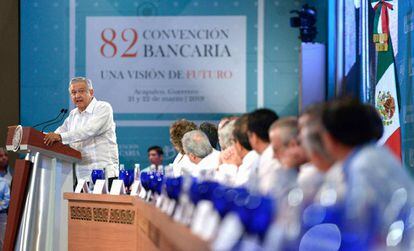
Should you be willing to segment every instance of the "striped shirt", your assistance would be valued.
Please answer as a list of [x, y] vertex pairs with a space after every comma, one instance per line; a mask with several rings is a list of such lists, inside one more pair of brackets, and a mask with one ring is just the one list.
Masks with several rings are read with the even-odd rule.
[[111, 106], [108, 102], [98, 101], [94, 97], [91, 102], [82, 113], [76, 108], [72, 110], [62, 125], [54, 132], [60, 134], [62, 139], [62, 144], [68, 144], [73, 148], [81, 152], [82, 156], [82, 161], [77, 164], [76, 173], [78, 179], [83, 179], [90, 180], [91, 170], [96, 169], [106, 169], [107, 178], [116, 177], [119, 163], [118, 150], [115, 129], [115, 123], [113, 119], [113, 111]]
[[2, 177], [0, 177], [0, 212], [3, 212], [8, 209], [10, 200], [10, 188], [8, 184], [6, 179]]

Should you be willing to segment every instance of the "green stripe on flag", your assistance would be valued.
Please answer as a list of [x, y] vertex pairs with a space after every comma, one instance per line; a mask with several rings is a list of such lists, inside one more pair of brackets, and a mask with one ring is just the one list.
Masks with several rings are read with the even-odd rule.
[[[388, 39], [388, 50], [386, 51], [381, 51], [377, 53], [377, 63], [378, 61], [376, 79], [378, 83], [381, 78], [389, 67], [390, 65], [394, 63], [393, 56], [393, 50], [391, 37], [389, 34]], [[373, 28], [373, 32], [374, 34], [378, 34], [378, 26], [380, 21], [381, 9], [382, 6], [379, 6], [376, 11], [374, 17]], [[377, 2], [375, 1], [370, 1], [373, 2]]]

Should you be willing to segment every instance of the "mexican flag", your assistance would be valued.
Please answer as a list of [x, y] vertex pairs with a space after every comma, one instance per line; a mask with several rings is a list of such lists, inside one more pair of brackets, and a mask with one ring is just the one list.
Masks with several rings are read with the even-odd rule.
[[393, 11], [392, 0], [382, 0], [378, 1], [370, 1], [375, 12], [373, 32], [373, 41], [374, 41], [377, 53], [377, 67], [375, 93], [375, 105], [382, 119], [384, 127], [384, 134], [379, 143], [387, 145], [398, 158], [401, 159], [401, 134], [399, 114], [399, 108], [396, 72], [393, 49], [389, 26], [389, 11]]

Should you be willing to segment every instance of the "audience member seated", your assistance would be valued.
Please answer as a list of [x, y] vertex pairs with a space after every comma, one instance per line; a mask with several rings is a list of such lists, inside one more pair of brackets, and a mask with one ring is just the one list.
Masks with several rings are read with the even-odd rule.
[[[227, 120], [227, 122], [222, 124], [219, 130], [219, 139], [220, 145], [222, 150], [220, 154], [220, 161], [219, 166], [216, 173], [216, 177], [217, 181], [226, 182], [224, 181], [233, 182], [228, 179], [233, 179], [237, 172], [237, 166], [241, 164], [242, 160], [235, 150], [234, 145], [234, 137], [233, 135], [234, 127], [237, 117], [233, 117]], [[222, 164], [227, 163], [231, 163], [229, 162], [236, 164], [231, 166], [222, 166]]]
[[260, 156], [258, 166], [254, 167], [254, 175], [257, 175], [258, 181], [253, 179], [251, 182], [255, 183], [259, 182], [261, 189], [259, 190], [268, 191], [272, 185], [273, 179], [267, 175], [271, 173], [281, 165], [274, 157], [273, 150], [269, 138], [269, 129], [272, 124], [279, 118], [277, 114], [272, 110], [263, 108], [264, 109], [258, 109], [248, 114], [248, 132], [249, 142], [251, 146]]
[[161, 147], [159, 146], [152, 146], [147, 149], [148, 157], [148, 158], [150, 165], [141, 171], [147, 172], [150, 171], [159, 171], [163, 172], [163, 155], [164, 153]]
[[7, 220], [7, 213], [9, 205], [10, 197], [10, 190], [12, 179], [12, 170], [8, 162], [8, 154], [4, 148], [0, 147], [0, 250], [2, 250], [6, 228]]
[[269, 135], [275, 158], [279, 160], [281, 167], [274, 170], [267, 174], [273, 180], [272, 185], [268, 190], [262, 190], [263, 193], [270, 193], [277, 198], [278, 198], [284, 195], [296, 185], [298, 175], [300, 166], [308, 161], [307, 160], [304, 152], [299, 144], [298, 137], [298, 132], [297, 119], [294, 117], [288, 117], [277, 120], [273, 123], [269, 130]]
[[306, 108], [299, 117], [298, 122], [301, 146], [306, 153], [307, 158], [309, 162], [308, 165], [301, 166], [300, 174], [298, 178], [298, 182], [303, 190], [305, 198], [313, 197], [317, 191], [314, 189], [319, 189], [319, 187], [323, 181], [324, 172], [332, 166], [334, 162], [327, 152], [321, 138], [322, 126], [321, 118], [324, 106], [324, 104], [315, 104]]
[[195, 177], [199, 177], [202, 172], [207, 172], [209, 177], [213, 178], [215, 170], [219, 164], [219, 155], [220, 153], [211, 146], [207, 136], [200, 130], [193, 130], [185, 134], [182, 139], [182, 145], [185, 153], [189, 158], [189, 160], [197, 166], [191, 168], [193, 169], [185, 169]]
[[172, 164], [174, 172], [174, 176], [180, 176], [182, 173], [182, 168], [186, 168], [190, 169], [194, 167], [194, 165], [185, 154], [182, 144], [182, 139], [185, 133], [197, 129], [197, 125], [194, 123], [184, 119], [176, 121], [171, 125], [170, 130], [170, 140], [174, 147], [178, 153], [174, 160]]
[[[402, 168], [401, 164], [386, 147], [376, 145], [375, 141], [379, 138], [383, 122], [374, 110], [354, 100], [348, 99], [342, 99], [330, 103], [325, 107], [322, 117], [322, 121], [324, 128], [322, 135], [323, 142], [328, 152], [336, 162], [327, 172], [325, 182], [315, 201], [324, 212], [325, 217], [317, 223], [332, 223], [339, 227], [341, 235], [341, 250], [389, 250], [391, 242], [393, 250], [412, 250], [413, 226], [406, 221], [412, 217], [412, 209], [414, 205], [413, 196], [413, 185], [409, 174]], [[399, 231], [398, 241], [393, 238], [395, 231]]]
[[219, 124], [218, 133], [218, 137], [221, 151], [223, 151], [232, 146], [234, 142], [232, 133], [234, 129], [234, 124], [237, 117], [233, 117], [229, 118], [226, 118], [226, 120], [221, 120], [224, 121]]
[[217, 126], [211, 123], [208, 122], [204, 122], [200, 124], [199, 129], [204, 132], [207, 136], [211, 145], [214, 149], [217, 149], [218, 147], [218, 130]]
[[0, 147], [0, 177], [3, 177], [7, 183], [10, 188], [11, 186], [13, 172], [13, 170], [9, 164], [7, 151], [2, 147]]
[[0, 177], [0, 250], [2, 250], [5, 234], [7, 222], [7, 213], [9, 205], [10, 199], [10, 188], [8, 184], [8, 180], [3, 177]]
[[235, 154], [231, 155], [227, 158], [223, 158], [219, 169], [220, 177], [222, 177], [220, 181], [224, 179], [227, 185], [229, 183], [236, 186], [241, 186], [247, 183], [251, 172], [255, 165], [258, 166], [258, 156], [257, 152], [253, 150], [249, 142], [247, 132], [248, 114], [245, 114], [238, 119], [237, 119], [234, 125], [233, 135], [234, 141], [234, 146]]

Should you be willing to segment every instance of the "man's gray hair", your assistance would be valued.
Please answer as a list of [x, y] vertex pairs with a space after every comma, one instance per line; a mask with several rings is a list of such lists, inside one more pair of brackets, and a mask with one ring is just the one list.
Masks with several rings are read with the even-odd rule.
[[75, 77], [71, 79], [69, 83], [69, 89], [70, 91], [70, 86], [75, 83], [82, 82], [86, 83], [87, 87], [88, 91], [89, 90], [93, 89], [92, 81], [89, 79], [85, 77]]
[[224, 150], [234, 144], [234, 138], [233, 133], [234, 129], [234, 125], [236, 121], [237, 120], [231, 120], [222, 127], [218, 129], [218, 133], [219, 143], [222, 150]]
[[212, 146], [211, 146], [208, 138], [202, 131], [198, 130], [193, 130], [188, 132], [184, 135], [182, 139], [182, 143], [184, 151], [186, 154], [190, 154], [190, 153], [202, 159], [203, 158], [209, 155], [213, 150]]
[[281, 140], [283, 144], [283, 145], [287, 145], [292, 140], [297, 140], [299, 135], [298, 122], [297, 118], [295, 117], [286, 117], [278, 120], [274, 122], [271, 126], [268, 132], [272, 131], [277, 128], [278, 129], [282, 130], [283, 132], [281, 135]]
[[318, 122], [311, 122], [302, 128], [301, 132], [302, 140], [302, 144], [305, 149], [307, 152], [316, 153], [320, 155], [324, 158], [329, 160], [333, 160], [332, 159], [328, 153], [323, 143], [322, 137], [321, 135], [323, 131], [322, 125]]

